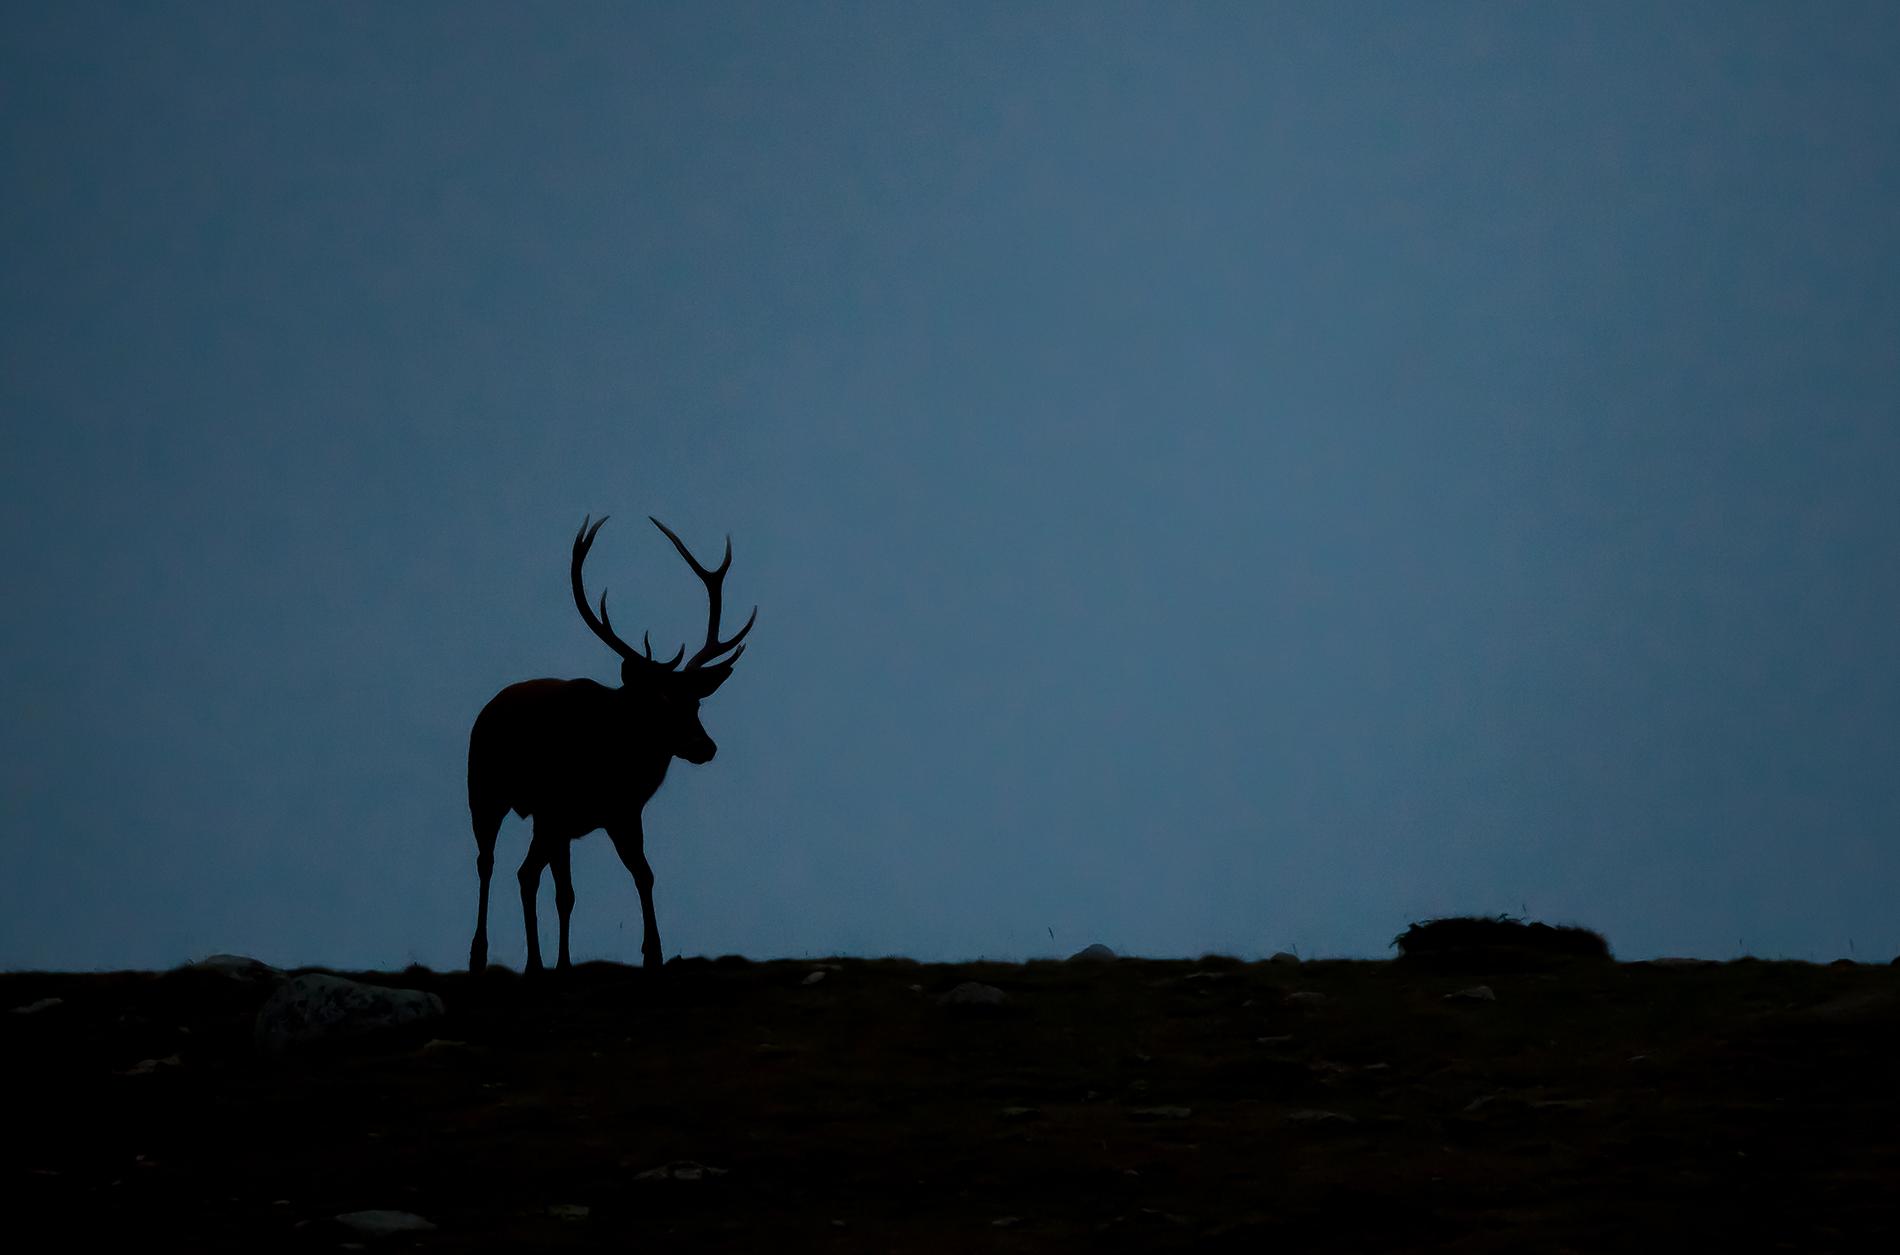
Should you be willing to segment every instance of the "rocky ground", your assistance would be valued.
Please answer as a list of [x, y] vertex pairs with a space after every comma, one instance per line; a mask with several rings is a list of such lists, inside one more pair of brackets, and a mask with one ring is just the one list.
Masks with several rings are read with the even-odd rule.
[[[929, 966], [894, 960], [815, 962], [676, 961], [654, 976], [604, 963], [546, 980], [409, 971], [344, 976], [437, 996], [399, 999], [233, 964], [157, 973], [0, 975], [9, 1243], [35, 1230], [74, 1250], [98, 1240], [177, 1238], [183, 1250], [548, 1249], [611, 1246], [640, 1251], [1297, 1250], [1401, 1251], [1864, 1250], [1900, 1235], [1900, 968], [1743, 961], [1719, 965], [1580, 962], [1520, 970], [1474, 962], [1241, 962], [1211, 959]], [[353, 1038], [350, 1015], [404, 1021]]]

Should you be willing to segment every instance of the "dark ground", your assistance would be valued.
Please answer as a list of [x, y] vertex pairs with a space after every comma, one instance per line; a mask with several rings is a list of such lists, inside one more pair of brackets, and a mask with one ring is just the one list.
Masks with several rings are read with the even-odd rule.
[[[358, 978], [440, 992], [449, 1016], [415, 1037], [277, 1063], [256, 1056], [251, 1019], [267, 990], [209, 972], [0, 975], [0, 1008], [58, 996], [64, 1004], [26, 1016], [3, 1012], [8, 1243], [41, 1224], [68, 1250], [96, 1237], [181, 1239], [180, 1250], [493, 1249], [623, 1248], [629, 1251], [1299, 1250], [1456, 1251], [1864, 1250], [1900, 1235], [1900, 969], [1748, 961], [1704, 966], [1586, 963], [1539, 971], [1422, 969], [1411, 962], [1247, 963], [1210, 960], [936, 966], [846, 959], [809, 987], [814, 962], [676, 961], [655, 979], [619, 965], [588, 965], [553, 981], [409, 971]], [[331, 1217], [370, 1207], [419, 1212], [439, 1228], [413, 1237], [356, 1238]], [[935, 997], [968, 979], [1008, 991], [1001, 1010], [944, 1007]], [[639, 1172], [682, 1159], [726, 1170], [700, 1181], [637, 1181]], [[1445, 1001], [1442, 995], [1484, 981], [1496, 1002]], [[143, 1059], [179, 1060], [126, 1076]]]

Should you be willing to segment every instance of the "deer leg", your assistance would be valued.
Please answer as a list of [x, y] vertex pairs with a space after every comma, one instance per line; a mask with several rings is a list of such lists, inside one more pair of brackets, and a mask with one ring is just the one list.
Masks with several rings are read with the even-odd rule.
[[642, 944], [643, 964], [646, 969], [656, 969], [662, 965], [663, 959], [652, 895], [654, 876], [644, 854], [642, 829], [637, 823], [626, 829], [609, 829], [609, 834], [623, 863], [632, 874], [641, 899], [644, 931]]
[[487, 954], [486, 926], [488, 914], [490, 882], [494, 859], [493, 854], [500, 825], [506, 810], [496, 815], [477, 814], [472, 817], [478, 849], [477, 866], [479, 883], [478, 919], [470, 950], [469, 966], [471, 973], [479, 974], [485, 969]]
[[532, 840], [529, 853], [517, 873], [521, 896], [526, 933], [527, 955], [524, 972], [540, 972], [543, 968], [539, 944], [536, 910], [536, 898], [542, 870], [550, 861], [547, 843], [538, 829]]
[[567, 970], [570, 966], [569, 943], [569, 921], [575, 898], [571, 880], [571, 841], [558, 840], [553, 843], [550, 862], [555, 882], [555, 898], [559, 920], [559, 941], [557, 970]]

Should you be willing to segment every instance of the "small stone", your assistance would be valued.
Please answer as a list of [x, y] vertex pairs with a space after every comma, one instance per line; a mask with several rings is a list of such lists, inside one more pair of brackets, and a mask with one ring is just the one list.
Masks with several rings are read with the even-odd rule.
[[1018, 1120], [1027, 1120], [1040, 1118], [1042, 1112], [1038, 1108], [1026, 1106], [1012, 1106], [1003, 1108], [1001, 1113], [1005, 1119]]
[[1493, 990], [1487, 985], [1477, 985], [1444, 995], [1444, 1000], [1453, 1001], [1491, 1002], [1496, 1001], [1496, 996]]
[[426, 1042], [419, 1048], [418, 1053], [430, 1056], [450, 1056], [470, 1053], [474, 1049], [467, 1041], [435, 1038]]
[[823, 969], [819, 969], [812, 971], [803, 978], [800, 985], [807, 986], [815, 985], [821, 982], [826, 978], [827, 972]]
[[728, 1170], [707, 1165], [689, 1160], [677, 1160], [636, 1174], [635, 1179], [642, 1181], [668, 1181], [695, 1182], [713, 1179], [727, 1175]]
[[404, 1233], [431, 1231], [437, 1227], [422, 1216], [398, 1210], [371, 1209], [336, 1215], [336, 1221], [355, 1232], [368, 1236], [385, 1236]]
[[47, 997], [28, 1004], [12, 1008], [11, 1014], [22, 1016], [36, 1015], [63, 1005], [64, 999], [57, 997]]
[[1271, 963], [1288, 966], [1299, 966], [1302, 961], [1298, 956], [1286, 951], [1279, 951], [1271, 955], [1267, 961]]
[[1342, 1113], [1313, 1109], [1290, 1111], [1286, 1118], [1289, 1123], [1307, 1126], [1344, 1125], [1356, 1123], [1355, 1118]]
[[149, 1075], [164, 1069], [176, 1068], [182, 1065], [182, 1059], [178, 1054], [161, 1058], [150, 1058], [140, 1061], [129, 1068], [117, 1073], [122, 1076], [138, 1076]]
[[939, 1003], [946, 1006], [977, 1007], [994, 1007], [1002, 1005], [1007, 996], [1001, 989], [976, 982], [964, 982], [938, 998]]
[[1018, 1216], [1010, 1215], [994, 1219], [991, 1223], [991, 1227], [1002, 1228], [1008, 1228], [1013, 1227], [1020, 1223], [1022, 1218]]
[[1068, 957], [1068, 962], [1101, 962], [1114, 961], [1119, 957], [1113, 949], [1101, 943], [1093, 943]]
[[1319, 1005], [1329, 1000], [1326, 994], [1315, 991], [1296, 991], [1286, 995], [1286, 1002], [1305, 1005]]
[[1192, 1115], [1192, 1109], [1184, 1106], [1166, 1105], [1131, 1109], [1129, 1114], [1134, 1117], [1144, 1119], [1186, 1119]]
[[578, 1221], [587, 1219], [591, 1210], [588, 1206], [568, 1203], [558, 1203], [548, 1206], [548, 1214], [558, 1219], [566, 1221]]

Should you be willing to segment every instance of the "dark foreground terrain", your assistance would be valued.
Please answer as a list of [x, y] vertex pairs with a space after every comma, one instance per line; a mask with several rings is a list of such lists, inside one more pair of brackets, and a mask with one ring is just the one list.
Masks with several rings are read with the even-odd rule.
[[[546, 980], [409, 971], [356, 978], [440, 993], [448, 1013], [425, 1030], [275, 1061], [258, 1055], [251, 1023], [270, 986], [209, 972], [0, 975], [0, 1009], [62, 1000], [26, 1015], [0, 1010], [6, 1092], [3, 1168], [11, 1249], [89, 1249], [100, 1236], [186, 1250], [522, 1250], [609, 1247], [631, 1251], [1297, 1250], [1456, 1251], [1864, 1250], [1900, 1234], [1900, 969], [1744, 961], [1714, 966], [1580, 963], [1539, 972], [1421, 968], [1410, 962], [1254, 963], [1215, 960], [925, 966], [901, 961], [675, 962], [656, 977], [609, 964]], [[434, 1230], [382, 1238], [353, 1233], [334, 1217], [368, 1208], [419, 1214]], [[1001, 1007], [943, 1005], [938, 996], [969, 980], [1005, 990]], [[1496, 1000], [1445, 998], [1482, 982]]]

